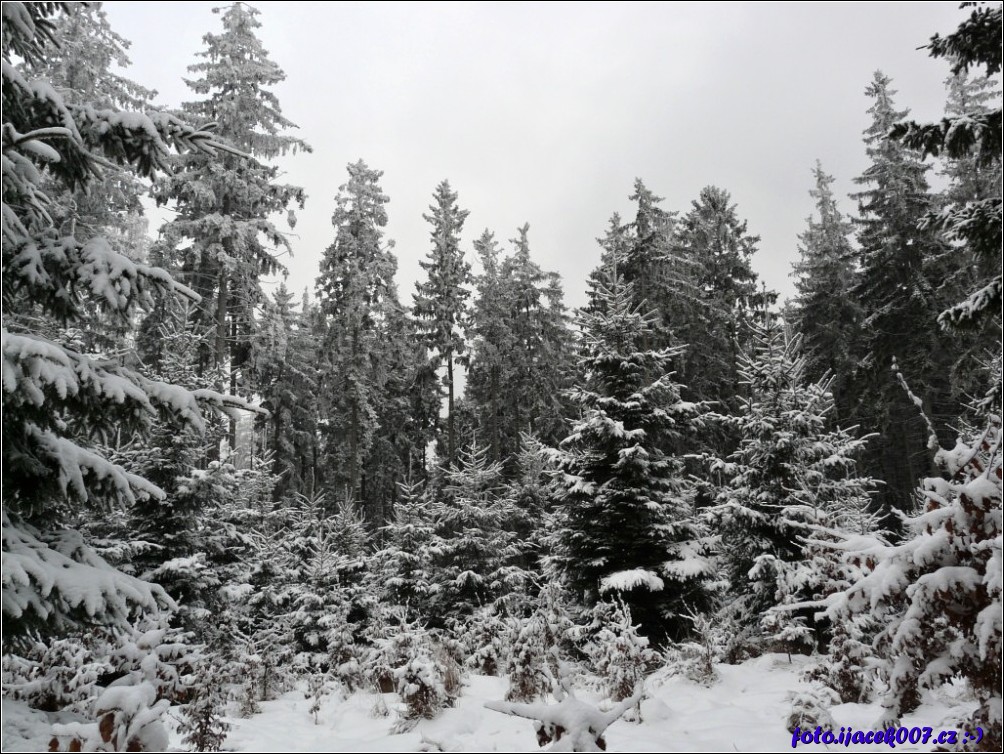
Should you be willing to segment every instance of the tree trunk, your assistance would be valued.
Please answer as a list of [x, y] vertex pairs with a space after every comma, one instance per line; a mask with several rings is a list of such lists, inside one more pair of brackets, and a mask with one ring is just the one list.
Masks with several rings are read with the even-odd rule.
[[451, 349], [446, 352], [448, 399], [448, 467], [452, 467], [455, 459], [455, 428], [454, 405], [454, 373], [453, 354]]

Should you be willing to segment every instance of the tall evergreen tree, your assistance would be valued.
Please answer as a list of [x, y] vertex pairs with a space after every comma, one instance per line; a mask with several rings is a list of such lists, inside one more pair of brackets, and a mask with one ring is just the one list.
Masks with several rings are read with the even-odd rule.
[[262, 405], [269, 413], [258, 418], [263, 435], [264, 450], [272, 459], [274, 473], [280, 480], [274, 494], [279, 499], [288, 492], [308, 493], [314, 490], [316, 457], [317, 378], [308, 300], [304, 301], [300, 312], [295, 309], [293, 296], [281, 282], [272, 299], [264, 300], [252, 367], [255, 384], [259, 386]]
[[466, 302], [470, 294], [466, 286], [471, 282], [471, 273], [460, 246], [460, 235], [469, 212], [457, 207], [457, 192], [451, 192], [448, 180], [437, 185], [429, 215], [422, 215], [432, 226], [431, 234], [433, 246], [427, 261], [419, 262], [429, 278], [417, 284], [414, 306], [414, 313], [425, 341], [433, 353], [433, 364], [438, 368], [445, 367], [444, 381], [447, 391], [447, 441], [445, 458], [448, 464], [454, 463], [456, 447], [455, 386], [454, 371], [458, 360], [465, 353]]
[[490, 459], [506, 464], [508, 472], [513, 470], [521, 432], [535, 434], [547, 442], [555, 442], [562, 436], [564, 409], [560, 396], [570, 373], [568, 360], [571, 340], [559, 276], [543, 271], [531, 257], [528, 238], [528, 226], [524, 225], [513, 240], [514, 253], [502, 259], [492, 235], [486, 231], [474, 245], [481, 258], [483, 272], [476, 280], [477, 294], [472, 313], [471, 333], [473, 337], [467, 393], [479, 427], [488, 438]]
[[388, 219], [384, 205], [389, 201], [378, 185], [382, 171], [372, 170], [362, 161], [348, 165], [349, 181], [340, 187], [332, 220], [336, 232], [334, 241], [324, 253], [317, 282], [318, 302], [323, 320], [323, 337], [321, 373], [322, 416], [327, 474], [325, 483], [336, 499], [361, 500], [365, 463], [376, 433], [382, 376], [374, 370], [388, 311], [398, 306], [393, 279], [397, 263], [382, 235]]
[[486, 229], [474, 243], [474, 248], [479, 257], [482, 273], [475, 278], [476, 298], [472, 308], [470, 331], [472, 341], [469, 374], [466, 392], [469, 401], [473, 406], [481, 436], [487, 440], [487, 447], [491, 460], [498, 461], [504, 459], [511, 446], [507, 430], [506, 414], [508, 397], [506, 393], [508, 357], [514, 347], [508, 312], [506, 282], [501, 273], [501, 253], [493, 234]]
[[699, 311], [704, 320], [689, 333], [690, 352], [687, 372], [693, 394], [701, 399], [722, 401], [729, 406], [735, 405], [736, 371], [745, 325], [753, 319], [755, 312], [764, 310], [764, 299], [773, 300], [773, 295], [759, 290], [757, 276], [750, 265], [760, 237], [748, 234], [747, 222], [739, 219], [737, 208], [727, 191], [711, 186], [703, 189], [682, 222], [680, 242], [685, 252], [697, 265], [697, 282], [704, 305]]
[[[1001, 194], [999, 189], [988, 196], [972, 196], [955, 202], [938, 215], [930, 215], [926, 220], [931, 227], [942, 230], [948, 239], [964, 248], [986, 268], [988, 275], [963, 301], [957, 302], [943, 312], [939, 320], [945, 327], [961, 329], [977, 326], [1000, 311], [1002, 285], [1000, 271], [1002, 204]], [[975, 97], [961, 107], [966, 112], [950, 113], [937, 124], [898, 123], [889, 135], [926, 155], [944, 155], [951, 160], [973, 159], [973, 167], [999, 174], [1001, 161], [1002, 109], [999, 96], [995, 107], [984, 108]], [[928, 46], [931, 57], [946, 58], [952, 65], [952, 72], [955, 76], [972, 71], [976, 77], [996, 83], [994, 77], [1002, 71], [1001, 36], [1002, 7], [991, 3], [977, 3], [969, 15], [954, 32], [945, 36], [933, 35]]]
[[927, 403], [942, 429], [958, 414], [959, 403], [951, 399], [948, 375], [958, 349], [934, 326], [942, 308], [933, 279], [931, 262], [943, 249], [935, 233], [919, 227], [920, 220], [934, 207], [919, 155], [886, 135], [908, 112], [895, 109], [890, 79], [878, 71], [865, 93], [874, 101], [869, 111], [873, 121], [865, 133], [866, 150], [872, 163], [856, 182], [866, 188], [853, 196], [859, 201], [858, 274], [851, 294], [865, 313], [854, 356], [861, 362], [850, 389], [855, 403], [855, 417], [868, 431], [878, 431], [882, 437], [878, 474], [886, 483], [881, 495], [886, 503], [904, 511], [912, 506], [912, 488], [920, 472], [928, 468], [925, 427], [890, 370], [894, 359]]
[[594, 313], [582, 314], [582, 352], [586, 383], [569, 391], [580, 412], [558, 455], [563, 489], [559, 491], [558, 543], [554, 561], [575, 594], [589, 606], [606, 594], [621, 593], [648, 636], [659, 639], [685, 635], [688, 609], [704, 609], [706, 596], [704, 580], [710, 571], [688, 490], [680, 484], [681, 460], [664, 455], [660, 445], [667, 435], [686, 433], [698, 407], [683, 401], [669, 365], [679, 354], [679, 350], [644, 350], [643, 343], [651, 331], [651, 316], [633, 307], [631, 287], [621, 281], [613, 264], [608, 279], [595, 290]]
[[282, 271], [277, 252], [290, 252], [289, 241], [272, 220], [275, 214], [289, 210], [288, 219], [293, 222], [292, 206], [303, 206], [305, 196], [301, 188], [277, 182], [278, 168], [263, 162], [296, 151], [311, 151], [305, 142], [286, 133], [296, 126], [284, 116], [272, 88], [286, 77], [265, 51], [255, 32], [261, 25], [256, 8], [238, 1], [222, 10], [223, 33], [205, 35], [201, 61], [188, 68], [199, 77], [186, 82], [202, 99], [184, 104], [183, 116], [194, 121], [215, 123], [217, 134], [250, 158], [233, 155], [215, 163], [198, 154], [183, 159], [180, 169], [154, 186], [158, 203], [173, 203], [178, 214], [163, 227], [158, 257], [202, 297], [196, 320], [203, 328], [211, 324], [214, 343], [206, 345], [201, 364], [229, 367], [231, 392], [251, 394], [257, 386], [248, 385], [244, 372], [251, 363], [257, 311], [266, 301], [259, 278]]
[[[951, 292], [946, 308], [939, 316], [939, 323], [957, 339], [963, 339], [967, 352], [956, 366], [964, 374], [976, 354], [990, 344], [991, 359], [1000, 338], [1001, 269], [1002, 227], [1004, 220], [1001, 186], [1001, 149], [1002, 115], [997, 77], [1002, 67], [1000, 24], [1004, 10], [991, 4], [979, 4], [955, 32], [944, 37], [934, 35], [929, 46], [931, 56], [949, 58], [953, 75], [946, 117], [934, 124], [900, 123], [892, 130], [891, 137], [928, 155], [942, 155], [947, 162], [946, 172], [953, 181], [946, 194], [947, 206], [926, 215], [921, 222], [927, 227], [941, 232], [950, 246], [948, 272], [944, 282]], [[961, 389], [971, 389], [964, 382]]]
[[846, 417], [849, 413], [844, 387], [854, 368], [853, 345], [862, 317], [860, 304], [849, 294], [855, 282], [854, 251], [850, 239], [853, 228], [840, 212], [831, 188], [834, 178], [825, 173], [818, 160], [814, 169], [815, 188], [809, 192], [816, 202], [816, 217], [808, 217], [806, 230], [799, 236], [799, 260], [794, 266], [796, 295], [792, 303], [791, 322], [801, 336], [806, 360], [806, 377], [813, 382], [828, 374], [833, 376], [832, 388], [838, 417]]

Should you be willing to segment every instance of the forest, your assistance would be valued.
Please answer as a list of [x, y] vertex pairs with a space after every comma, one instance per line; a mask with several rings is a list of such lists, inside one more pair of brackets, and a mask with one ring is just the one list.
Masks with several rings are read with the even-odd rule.
[[[865, 83], [870, 126], [858, 139], [869, 162], [844, 213], [828, 165], [815, 164], [790, 298], [769, 290], [752, 265], [760, 240], [727, 188], [708, 185], [685, 207], [670, 208], [640, 177], [624, 189], [632, 211], [608, 218], [582, 308], [567, 307], [562, 276], [541, 266], [530, 227], [478, 231], [466, 247], [463, 187], [444, 180], [429, 190], [422, 280], [400, 291], [382, 172], [361, 159], [345, 166], [314, 288], [299, 292], [263, 282], [281, 275], [305, 189], [285, 183], [277, 158], [311, 152], [273, 93], [286, 76], [261, 43], [262, 13], [242, 1], [220, 9], [185, 77], [191, 100], [175, 110], [152, 110], [154, 92], [126, 76], [129, 42], [113, 29], [101, 3], [3, 3], [3, 368], [3, 748], [12, 751], [301, 750], [551, 750], [558, 751], [786, 748], [843, 728], [908, 731], [899, 743], [935, 745], [913, 731], [954, 730], [958, 749], [1002, 750], [1001, 273], [1001, 3], [963, 3], [957, 29], [934, 30], [918, 52], [944, 64], [944, 117], [918, 123], [882, 71]], [[773, 693], [748, 739], [733, 731], [749, 683]], [[690, 706], [707, 697], [717, 737], [680, 739]], [[283, 728], [291, 738], [265, 739], [267, 726]]]

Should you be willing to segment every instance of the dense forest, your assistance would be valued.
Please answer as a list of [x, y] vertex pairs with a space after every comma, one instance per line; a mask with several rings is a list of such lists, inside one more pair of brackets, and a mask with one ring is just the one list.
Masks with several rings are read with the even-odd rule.
[[[468, 675], [504, 677], [509, 691], [489, 709], [537, 720], [538, 741], [577, 751], [604, 744], [604, 728], [639, 705], [651, 674], [666, 672], [714, 685], [717, 669], [777, 653], [806, 656], [789, 726], [826, 727], [827, 708], [846, 703], [878, 703], [884, 727], [899, 725], [932, 693], [951, 685], [971, 703], [966, 717], [948, 722], [989, 752], [1002, 746], [1001, 283], [1001, 4], [967, 3], [958, 28], [932, 37], [922, 53], [944, 60], [947, 98], [940, 122], [914, 123], [890, 78], [878, 71], [867, 85], [870, 125], [862, 137], [870, 166], [855, 179], [854, 214], [841, 212], [830, 167], [816, 163], [808, 190], [816, 206], [798, 240], [794, 297], [782, 302], [753, 271], [759, 240], [726, 187], [706, 186], [688, 207], [671, 208], [640, 178], [625, 188], [632, 212], [610, 216], [582, 309], [566, 308], [561, 276], [535, 262], [531, 227], [485, 229], [465, 248], [463, 185], [430, 185], [423, 278], [412, 291], [399, 291], [381, 171], [360, 160], [349, 165], [331, 210], [332, 232], [312, 291], [269, 290], [306, 192], [283, 182], [275, 158], [309, 150], [272, 91], [285, 75], [259, 41], [260, 15], [244, 2], [223, 9], [186, 76], [192, 100], [171, 113], [151, 110], [152, 91], [124, 76], [128, 43], [112, 29], [100, 3], [6, 2], [3, 6], [3, 690], [6, 715], [44, 712], [53, 751], [220, 750], [234, 720], [295, 689], [321, 718], [326, 697], [380, 692], [397, 701], [392, 728], [400, 733], [456, 704]], [[585, 678], [605, 702], [567, 723]], [[151, 240], [144, 209], [151, 201], [172, 211]]]

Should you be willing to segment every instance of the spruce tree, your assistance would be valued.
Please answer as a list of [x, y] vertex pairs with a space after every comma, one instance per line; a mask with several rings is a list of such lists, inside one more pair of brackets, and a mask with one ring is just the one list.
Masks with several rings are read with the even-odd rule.
[[904, 518], [907, 537], [901, 544], [891, 545], [880, 538], [859, 537], [847, 538], [837, 546], [847, 561], [865, 573], [828, 600], [828, 614], [834, 622], [846, 622], [868, 613], [877, 626], [870, 651], [880, 662], [884, 684], [882, 725], [892, 725], [919, 705], [923, 689], [936, 689], [960, 676], [968, 682], [979, 704], [963, 727], [975, 740], [977, 727], [981, 729], [978, 750], [999, 751], [1002, 740], [1001, 699], [1001, 498], [1001, 428], [998, 403], [992, 401], [982, 407], [983, 427], [968, 428], [951, 449], [940, 448], [931, 427], [932, 448], [937, 448], [935, 463], [942, 475], [923, 480], [919, 490], [920, 510]]
[[434, 522], [430, 506], [417, 483], [403, 482], [401, 487], [392, 518], [383, 528], [384, 546], [374, 555], [375, 569], [386, 603], [403, 607], [410, 618], [419, 619], [430, 614], [429, 602], [434, 590], [432, 561], [436, 553]]
[[490, 458], [494, 461], [504, 460], [510, 451], [511, 445], [506, 418], [508, 396], [505, 392], [508, 358], [514, 347], [513, 335], [508, 317], [508, 300], [506, 284], [501, 272], [501, 251], [491, 232], [486, 229], [474, 243], [482, 271], [475, 279], [476, 298], [472, 308], [470, 330], [471, 344], [470, 367], [466, 391], [469, 400], [472, 404], [482, 439], [486, 439]]
[[879, 432], [882, 439], [876, 472], [887, 483], [880, 494], [885, 503], [902, 510], [910, 509], [915, 479], [929, 466], [924, 460], [925, 428], [889, 369], [894, 358], [937, 419], [940, 432], [945, 432], [949, 418], [957, 415], [960, 404], [951, 398], [948, 374], [959, 349], [935, 327], [942, 305], [935, 282], [942, 275], [930, 265], [944, 248], [933, 230], [919, 228], [920, 220], [934, 207], [925, 176], [927, 170], [915, 152], [886, 137], [895, 124], [904, 118], [908, 111], [896, 109], [890, 79], [878, 71], [866, 92], [873, 101], [871, 126], [865, 131], [865, 145], [871, 164], [856, 182], [865, 188], [853, 196], [859, 201], [857, 278], [850, 293], [864, 313], [853, 356], [861, 362], [850, 387], [855, 417], [866, 430]]
[[457, 192], [452, 192], [448, 180], [437, 185], [429, 215], [422, 215], [432, 226], [431, 234], [433, 246], [427, 261], [419, 262], [429, 278], [417, 284], [414, 306], [414, 313], [424, 340], [433, 353], [433, 365], [445, 368], [444, 382], [447, 390], [447, 438], [445, 459], [449, 465], [455, 461], [456, 445], [455, 386], [454, 371], [457, 362], [465, 353], [466, 302], [470, 294], [466, 286], [471, 282], [471, 273], [460, 246], [460, 235], [469, 212], [457, 207]]
[[752, 256], [756, 252], [760, 237], [749, 234], [746, 221], [740, 219], [728, 191], [712, 186], [704, 188], [681, 223], [679, 242], [684, 255], [696, 264], [696, 275], [702, 306], [696, 310], [701, 319], [697, 326], [691, 325], [687, 337], [692, 348], [688, 351], [687, 373], [692, 394], [702, 400], [718, 400], [729, 406], [735, 406], [736, 371], [745, 326], [775, 295], [758, 289], [758, 278], [751, 265]]
[[317, 387], [316, 359], [310, 322], [310, 302], [304, 301], [300, 312], [295, 309], [293, 296], [281, 282], [272, 298], [264, 301], [253, 365], [254, 381], [259, 387], [262, 405], [269, 413], [258, 418], [261, 427], [265, 452], [271, 455], [274, 474], [280, 479], [273, 495], [278, 499], [290, 492], [306, 493], [314, 490], [316, 445]]
[[849, 410], [845, 386], [854, 369], [853, 344], [862, 319], [861, 305], [849, 294], [855, 281], [854, 252], [850, 239], [852, 226], [839, 211], [831, 188], [834, 178], [825, 173], [818, 160], [814, 169], [815, 188], [809, 192], [816, 202], [816, 216], [808, 218], [806, 230], [799, 236], [799, 260], [794, 266], [796, 295], [791, 303], [791, 324], [801, 336], [806, 362], [806, 379], [816, 381], [831, 375], [837, 417], [848, 417]]
[[570, 372], [568, 360], [571, 337], [567, 324], [560, 280], [556, 274], [545, 272], [531, 257], [528, 236], [529, 226], [524, 225], [512, 241], [515, 253], [502, 258], [491, 234], [486, 231], [474, 245], [481, 258], [483, 272], [476, 280], [477, 297], [473, 306], [471, 332], [473, 337], [467, 392], [483, 436], [488, 435], [491, 460], [505, 463], [509, 474], [518, 451], [520, 434], [527, 431], [548, 442], [556, 442], [563, 432], [564, 407], [560, 398]]
[[590, 606], [606, 595], [619, 592], [648, 636], [656, 640], [685, 635], [687, 609], [704, 609], [706, 597], [704, 579], [710, 572], [687, 488], [680, 483], [681, 459], [666, 456], [660, 447], [666, 436], [686, 434], [698, 407], [680, 399], [680, 386], [674, 381], [670, 367], [680, 350], [644, 350], [643, 343], [651, 331], [651, 316], [633, 307], [631, 287], [622, 282], [613, 264], [608, 277], [595, 291], [594, 313], [584, 313], [580, 321], [586, 384], [570, 390], [569, 397], [580, 413], [558, 453], [561, 482], [556, 551], [553, 560], [577, 598]]
[[19, 636], [32, 629], [64, 629], [75, 623], [124, 623], [135, 608], [145, 612], [170, 603], [162, 590], [118, 572], [94, 554], [75, 531], [62, 528], [79, 510], [107, 505], [131, 506], [139, 498], [164, 498], [158, 486], [122, 468], [96, 450], [92, 438], [123, 432], [145, 432], [158, 416], [202, 429], [202, 408], [244, 405], [206, 389], [195, 393], [148, 378], [100, 354], [83, 352], [72, 345], [70, 327], [81, 323], [90, 306], [126, 320], [138, 309], [152, 306], [158, 295], [197, 298], [194, 292], [174, 281], [164, 270], [137, 263], [114, 251], [99, 235], [84, 241], [54, 224], [46, 209], [50, 198], [42, 182], [43, 169], [60, 191], [91, 184], [104, 161], [131, 168], [146, 178], [169, 168], [169, 147], [212, 154], [223, 148], [209, 134], [162, 113], [136, 114], [66, 101], [43, 79], [29, 79], [25, 67], [39, 64], [58, 41], [54, 20], [64, 7], [48, 3], [11, 3], [4, 6], [3, 65], [4, 161], [3, 166], [3, 338], [4, 594], [5, 636]]
[[512, 595], [522, 588], [527, 574], [517, 565], [520, 553], [512, 525], [518, 514], [502, 478], [502, 464], [488, 461], [487, 449], [472, 443], [461, 450], [456, 467], [445, 471], [445, 483], [437, 495], [432, 510], [436, 533], [433, 545], [433, 578], [435, 597], [431, 606], [439, 621], [465, 620], [479, 608], [490, 606], [503, 612]]
[[335, 499], [361, 500], [364, 477], [364, 467], [377, 427], [377, 414], [382, 376], [373, 369], [380, 346], [387, 309], [397, 304], [393, 279], [397, 263], [382, 237], [388, 218], [384, 206], [388, 201], [378, 184], [382, 172], [370, 169], [363, 160], [348, 166], [349, 180], [340, 187], [332, 220], [336, 232], [334, 241], [324, 253], [317, 283], [318, 305], [323, 318], [322, 331], [323, 344], [320, 382], [323, 399], [322, 416], [327, 472], [325, 483]]
[[158, 203], [172, 203], [178, 214], [163, 227], [158, 257], [202, 297], [195, 319], [201, 329], [212, 326], [212, 340], [203, 350], [200, 365], [228, 366], [231, 392], [251, 395], [258, 386], [247, 384], [257, 329], [256, 311], [266, 302], [259, 278], [283, 271], [277, 251], [290, 252], [289, 240], [272, 219], [278, 213], [287, 213], [291, 224], [295, 219], [291, 207], [304, 205], [303, 189], [277, 182], [278, 168], [266, 162], [286, 154], [311, 150], [305, 142], [287, 133], [296, 126], [284, 116], [272, 88], [286, 78], [282, 70], [269, 58], [255, 32], [261, 25], [257, 9], [240, 1], [213, 13], [222, 13], [223, 33], [205, 35], [201, 61], [188, 67], [197, 77], [186, 82], [201, 99], [184, 104], [182, 114], [193, 121], [215, 123], [218, 134], [246, 156], [230, 156], [214, 162], [198, 155], [187, 157], [173, 174], [159, 181], [154, 190]]
[[768, 643], [766, 647], [812, 649], [821, 636], [818, 626], [805, 625], [810, 612], [771, 611], [774, 607], [809, 601], [821, 593], [826, 576], [806, 551], [805, 539], [821, 527], [859, 531], [867, 513], [874, 482], [858, 473], [855, 465], [865, 443], [830, 425], [834, 402], [827, 381], [807, 382], [805, 375], [807, 359], [799, 353], [799, 340], [788, 338], [777, 323], [753, 326], [752, 345], [740, 362], [740, 378], [746, 394], [736, 414], [708, 417], [731, 426], [739, 440], [739, 446], [730, 456], [713, 462], [712, 469], [723, 481], [715, 503], [704, 514], [720, 541], [719, 560], [728, 584], [724, 610], [754, 637], [762, 632]]

